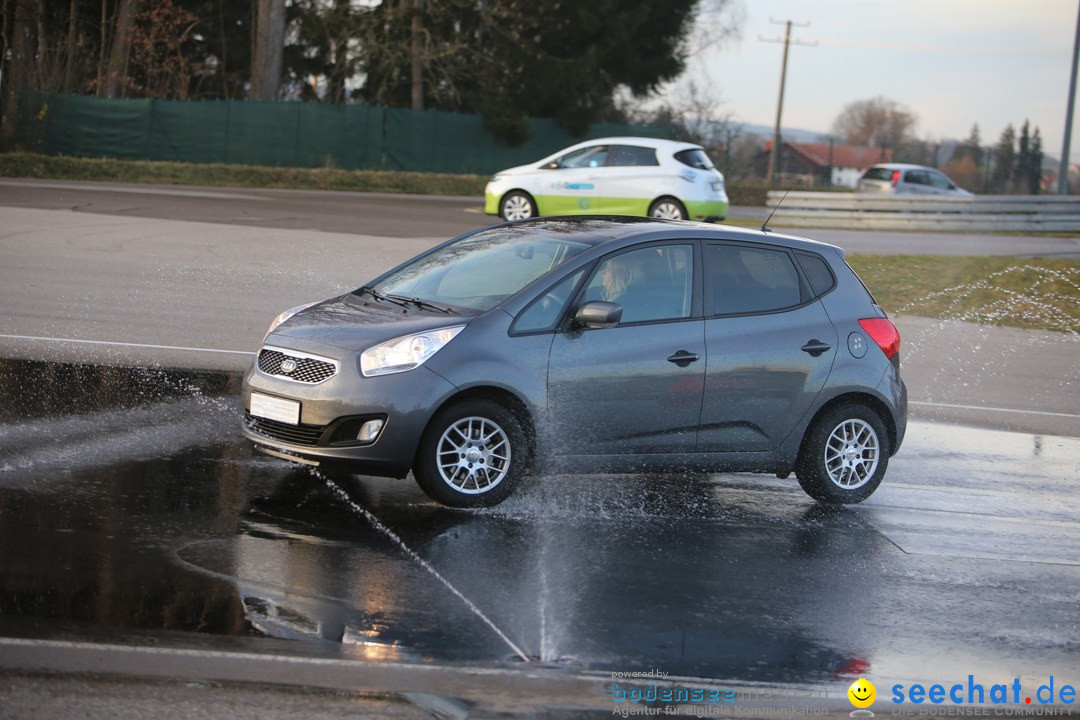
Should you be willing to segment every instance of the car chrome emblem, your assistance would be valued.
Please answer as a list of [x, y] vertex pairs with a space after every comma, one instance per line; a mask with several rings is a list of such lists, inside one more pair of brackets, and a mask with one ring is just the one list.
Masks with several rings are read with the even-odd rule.
[[291, 373], [297, 369], [298, 365], [297, 361], [293, 359], [285, 359], [281, 364], [280, 368], [281, 372], [287, 374]]

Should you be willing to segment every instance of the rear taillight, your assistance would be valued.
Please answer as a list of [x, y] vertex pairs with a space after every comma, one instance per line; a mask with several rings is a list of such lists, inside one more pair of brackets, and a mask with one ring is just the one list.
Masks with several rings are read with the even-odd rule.
[[900, 179], [901, 174], [899, 170], [894, 170], [891, 175], [890, 182], [892, 187], [895, 188], [897, 187]]
[[897, 329], [893, 323], [886, 318], [865, 318], [858, 320], [858, 323], [880, 348], [887, 358], [891, 360], [898, 355], [900, 347], [900, 337]]

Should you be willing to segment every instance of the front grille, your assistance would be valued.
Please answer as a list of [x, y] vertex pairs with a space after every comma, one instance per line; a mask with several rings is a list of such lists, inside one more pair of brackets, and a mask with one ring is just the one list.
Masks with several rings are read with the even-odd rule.
[[253, 416], [245, 411], [245, 422], [248, 429], [257, 434], [291, 444], [309, 446], [316, 446], [327, 427], [319, 425], [295, 425]]
[[[323, 382], [336, 374], [337, 366], [331, 361], [318, 359], [313, 357], [288, 354], [276, 349], [264, 347], [259, 354], [258, 361], [259, 370], [266, 374], [280, 377], [304, 383], [315, 384]], [[289, 371], [283, 370], [282, 365], [287, 360], [294, 362], [296, 367]]]

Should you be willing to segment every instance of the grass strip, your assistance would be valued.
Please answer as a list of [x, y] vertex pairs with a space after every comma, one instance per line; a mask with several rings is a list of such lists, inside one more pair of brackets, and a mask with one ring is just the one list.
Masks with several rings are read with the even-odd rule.
[[83, 158], [22, 153], [0, 153], [0, 176], [65, 180], [260, 188], [327, 190], [452, 195], [482, 195], [488, 177], [480, 175], [361, 170], [345, 170], [333, 168], [286, 168], [225, 164], [201, 164], [149, 161]]
[[885, 256], [851, 254], [847, 259], [881, 305], [889, 312], [968, 321], [991, 325], [1080, 333], [1080, 260], [1051, 258], [975, 257], [904, 255]]

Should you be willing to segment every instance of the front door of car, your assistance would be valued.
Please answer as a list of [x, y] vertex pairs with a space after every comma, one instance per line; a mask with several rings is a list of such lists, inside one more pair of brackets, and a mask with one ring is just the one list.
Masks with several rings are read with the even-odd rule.
[[698, 452], [770, 451], [782, 442], [806, 413], [824, 385], [830, 373], [837, 346], [837, 334], [819, 299], [810, 300], [808, 290], [801, 281], [790, 253], [782, 249], [735, 243], [706, 243], [705, 248], [705, 333], [708, 357], [705, 390], [697, 448]]
[[599, 262], [576, 302], [576, 307], [593, 300], [615, 302], [623, 308], [622, 320], [613, 327], [567, 328], [555, 335], [550, 354], [548, 382], [549, 420], [554, 452], [567, 455], [599, 455], [633, 453], [693, 452], [696, 440], [706, 364], [703, 322], [696, 312], [695, 245], [691, 243], [655, 245], [613, 255]]
[[603, 145], [595, 145], [573, 151], [557, 159], [542, 177], [544, 184], [537, 196], [540, 214], [545, 215], [580, 214], [594, 212], [597, 198], [600, 177], [611, 146]]

